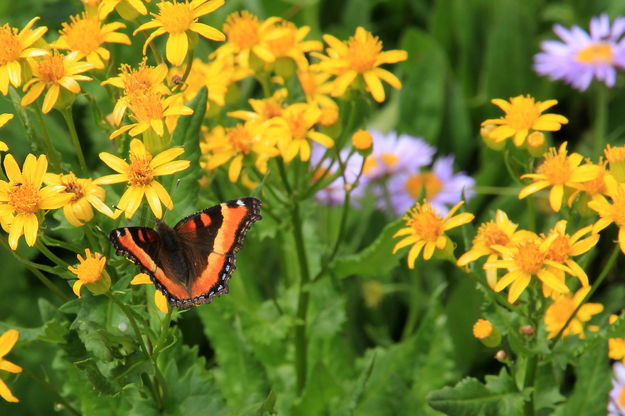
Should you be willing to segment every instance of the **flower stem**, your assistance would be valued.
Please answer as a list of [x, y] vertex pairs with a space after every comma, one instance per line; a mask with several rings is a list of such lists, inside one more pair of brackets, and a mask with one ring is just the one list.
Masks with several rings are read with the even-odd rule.
[[[529, 389], [533, 387], [535, 379], [536, 371], [538, 363], [538, 358], [536, 354], [530, 355], [525, 362], [525, 371], [523, 385], [523, 389]], [[532, 416], [535, 414], [534, 405], [534, 396], [535, 392], [533, 391], [529, 394], [529, 398], [524, 404], [524, 416]]]
[[194, 48], [193, 48], [188, 51], [185, 71], [177, 86], [178, 88], [182, 88], [187, 79], [190, 74], [193, 65], [194, 53]]
[[608, 120], [608, 89], [603, 84], [597, 83], [596, 87], [595, 108], [596, 110], [595, 115], [595, 119], [593, 123], [593, 151], [595, 158], [602, 154], [601, 153], [604, 146], [606, 136]]
[[42, 241], [38, 240], [36, 243], [36, 247], [40, 250], [42, 254], [54, 263], [62, 268], [67, 269], [70, 265], [62, 259], [53, 253]]
[[41, 110], [38, 106], [34, 106], [36, 115], [41, 127], [43, 134], [43, 138], [42, 142], [45, 147], [48, 159], [53, 170], [57, 172], [61, 172], [61, 163], [59, 154], [52, 144], [49, 135], [45, 122], [42, 115]]
[[88, 170], [86, 162], [76, 130], [71, 106], [61, 111], [61, 112], [68, 128], [72, 141], [76, 155], [78, 159], [83, 177], [87, 177], [89, 170]]

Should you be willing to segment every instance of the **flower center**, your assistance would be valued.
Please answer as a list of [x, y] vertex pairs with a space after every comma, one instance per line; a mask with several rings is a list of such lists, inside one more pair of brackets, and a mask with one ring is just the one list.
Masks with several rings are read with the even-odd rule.
[[78, 51], [84, 55], [87, 55], [96, 50], [104, 41], [99, 22], [97, 18], [89, 18], [84, 13], [81, 17], [71, 16], [71, 22], [69, 25], [64, 23], [61, 33], [65, 38], [71, 50]]
[[9, 62], [19, 59], [22, 50], [22, 46], [18, 34], [18, 30], [9, 26], [10, 25], [6, 24], [0, 28], [0, 65], [4, 65]]
[[23, 183], [21, 184], [16, 184], [8, 191], [8, 202], [16, 213], [33, 213], [38, 210], [40, 201], [41, 199], [39, 191], [31, 183]]
[[390, 168], [393, 168], [398, 164], [399, 160], [399, 156], [393, 153], [388, 153], [384, 152], [386, 153], [381, 153], [379, 157], [380, 157], [381, 161]]
[[289, 117], [286, 117], [288, 122], [291, 133], [295, 139], [305, 139], [309, 129], [309, 126], [305, 119], [305, 111], [293, 112]]
[[577, 62], [594, 66], [607, 65], [612, 65], [614, 61], [614, 57], [612, 47], [609, 43], [601, 42], [593, 43], [580, 50], [576, 55]]
[[417, 235], [429, 242], [435, 242], [442, 233], [442, 219], [435, 213], [430, 205], [427, 204], [422, 206], [418, 205], [409, 212], [407, 221], [409, 226], [411, 226]]
[[128, 182], [133, 186], [140, 186], [147, 185], [151, 183], [153, 179], [153, 168], [149, 165], [152, 158], [149, 154], [144, 159], [136, 157], [133, 153], [130, 157], [131, 162], [129, 167], [128, 174]]
[[438, 194], [443, 187], [443, 182], [432, 172], [425, 172], [420, 174], [410, 176], [407, 180], [404, 186], [406, 191], [415, 199], [420, 198], [425, 190], [425, 198], [430, 200]]
[[545, 175], [547, 181], [555, 185], [564, 184], [571, 178], [571, 170], [568, 158], [565, 154], [557, 154], [553, 148], [552, 151], [545, 155], [545, 160], [542, 165], [538, 168], [538, 172]]
[[570, 256], [570, 246], [568, 236], [560, 234], [552, 241], [547, 254], [547, 258], [554, 261], [561, 263], [567, 260]]
[[618, 403], [621, 408], [625, 408], [625, 385], [623, 388], [622, 386], [620, 393], [618, 397]]
[[503, 231], [500, 228], [496, 223], [490, 221], [490, 222], [482, 224], [479, 228], [477, 235], [474, 242], [480, 242], [490, 249], [494, 245], [507, 246], [510, 240], [509, 236]]
[[232, 146], [240, 152], [246, 154], [249, 152], [250, 148], [254, 141], [254, 137], [250, 135], [249, 131], [242, 125], [238, 125], [231, 130], [228, 137]]
[[514, 260], [521, 270], [530, 274], [536, 274], [543, 266], [545, 258], [545, 253], [541, 251], [539, 246], [536, 242], [526, 241], [527, 242], [522, 242], [517, 245], [517, 251], [514, 256]]
[[281, 36], [276, 36], [266, 41], [272, 53], [277, 57], [286, 56], [289, 51], [294, 48], [297, 42], [296, 35], [297, 30], [293, 24], [289, 22], [285, 22], [276, 28], [276, 29]]
[[139, 122], [148, 122], [151, 120], [159, 120], [163, 119], [163, 108], [159, 94], [149, 92], [144, 94], [137, 94], [132, 96], [130, 102], [130, 107], [134, 115]]
[[105, 262], [101, 261], [101, 257], [98, 253], [94, 253], [93, 257], [88, 257], [83, 261], [78, 264], [75, 268], [75, 273], [82, 282], [86, 284], [93, 283], [99, 280], [102, 274]]
[[358, 72], [365, 72], [374, 68], [379, 55], [382, 50], [382, 42], [376, 37], [369, 33], [365, 33], [364, 37], [360, 36], [358, 37], [354, 36], [349, 39], [347, 43], [348, 49], [346, 56], [350, 67]]
[[70, 203], [74, 203], [78, 201], [84, 197], [84, 188], [79, 182], [75, 180], [64, 181], [65, 188], [64, 192], [74, 194], [70, 202]]
[[223, 29], [227, 36], [229, 42], [234, 44], [241, 49], [249, 49], [259, 42], [259, 25], [258, 18], [246, 11], [242, 11], [240, 12], [231, 14], [226, 20]]
[[156, 18], [160, 21], [165, 31], [172, 34], [177, 34], [182, 33], [188, 30], [190, 26], [194, 21], [193, 10], [187, 2], [183, 3], [179, 3], [175, 0], [173, 3], [163, 2], [158, 4], [159, 10], [159, 14]]
[[518, 131], [531, 128], [540, 116], [541, 112], [532, 97], [526, 97], [520, 96], [512, 100], [510, 108], [506, 112], [505, 121], [510, 127]]
[[38, 62], [38, 67], [39, 77], [45, 82], [49, 84], [57, 83], [60, 79], [64, 77], [65, 73], [64, 60], [64, 56], [60, 54], [54, 53], [49, 55], [44, 56], [42, 60]]

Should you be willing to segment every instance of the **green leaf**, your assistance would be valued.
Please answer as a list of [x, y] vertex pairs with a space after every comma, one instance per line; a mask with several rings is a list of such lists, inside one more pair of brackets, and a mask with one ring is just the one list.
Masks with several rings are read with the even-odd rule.
[[388, 224], [387, 224], [378, 237], [371, 245], [362, 250], [360, 253], [338, 257], [335, 261], [333, 267], [333, 271], [338, 277], [342, 278], [353, 275], [373, 277], [385, 274], [397, 266], [399, 258], [391, 254], [394, 246], [398, 240], [395, 240], [391, 237], [396, 233], [403, 221], [402, 219], [398, 219]]

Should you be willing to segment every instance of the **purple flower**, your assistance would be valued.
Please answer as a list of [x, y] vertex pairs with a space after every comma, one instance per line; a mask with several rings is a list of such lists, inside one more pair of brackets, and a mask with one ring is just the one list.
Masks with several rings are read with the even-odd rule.
[[623, 396], [623, 390], [625, 387], [625, 366], [620, 362], [614, 362], [613, 368], [615, 379], [612, 380], [612, 385], [613, 387], [609, 395], [608, 416], [620, 416], [625, 415], [625, 403], [622, 398]]
[[615, 84], [617, 68], [625, 68], [625, 40], [620, 39], [625, 32], [625, 17], [616, 18], [611, 27], [607, 13], [591, 19], [589, 34], [578, 26], [574, 26], [569, 30], [560, 25], [555, 25], [553, 30], [563, 42], [552, 40], [545, 41], [541, 43], [542, 52], [534, 55], [534, 70], [541, 75], [547, 75], [553, 80], [563, 80], [579, 90], [586, 90], [594, 78], [604, 82], [606, 86], [611, 87]]
[[445, 215], [449, 210], [450, 206], [454, 205], [464, 198], [467, 202], [474, 194], [475, 180], [463, 172], [454, 173], [453, 167], [454, 161], [454, 155], [438, 157], [433, 165], [431, 171], [416, 171], [400, 173], [391, 178], [388, 185], [388, 191], [393, 208], [398, 215], [406, 212], [421, 197], [427, 200], [441, 215]]
[[[315, 195], [318, 202], [323, 205], [339, 205], [343, 204], [345, 196], [345, 181], [342, 174], [325, 187], [318, 191]], [[346, 161], [345, 176], [348, 185], [353, 185], [357, 178], [363, 162], [363, 158], [360, 154], [355, 153], [347, 159], [349, 152], [345, 149], [339, 153], [343, 161]], [[318, 170], [318, 174], [330, 176], [334, 174], [339, 168], [338, 162], [335, 162], [330, 172], [331, 159], [328, 158], [321, 163]], [[310, 162], [311, 166], [316, 166], [322, 158], [327, 148], [314, 144], [312, 149]], [[329, 149], [330, 154], [334, 154], [334, 149]], [[352, 198], [352, 204], [356, 203]], [[354, 192], [358, 191], [355, 188]]]

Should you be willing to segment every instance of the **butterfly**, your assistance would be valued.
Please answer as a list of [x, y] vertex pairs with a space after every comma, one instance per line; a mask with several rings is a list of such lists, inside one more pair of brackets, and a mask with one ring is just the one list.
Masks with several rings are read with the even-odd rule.
[[139, 266], [142, 272], [148, 274], [155, 285], [166, 297], [169, 304], [184, 309], [192, 306], [210, 302], [213, 296], [228, 293], [227, 283], [235, 268], [235, 255], [241, 247], [247, 231], [253, 223], [261, 219], [260, 212], [261, 201], [251, 196], [225, 202], [198, 212], [182, 219], [172, 228], [157, 218], [156, 230], [145, 227], [125, 227], [112, 230], [109, 237], [116, 249], [116, 254], [124, 256]]

